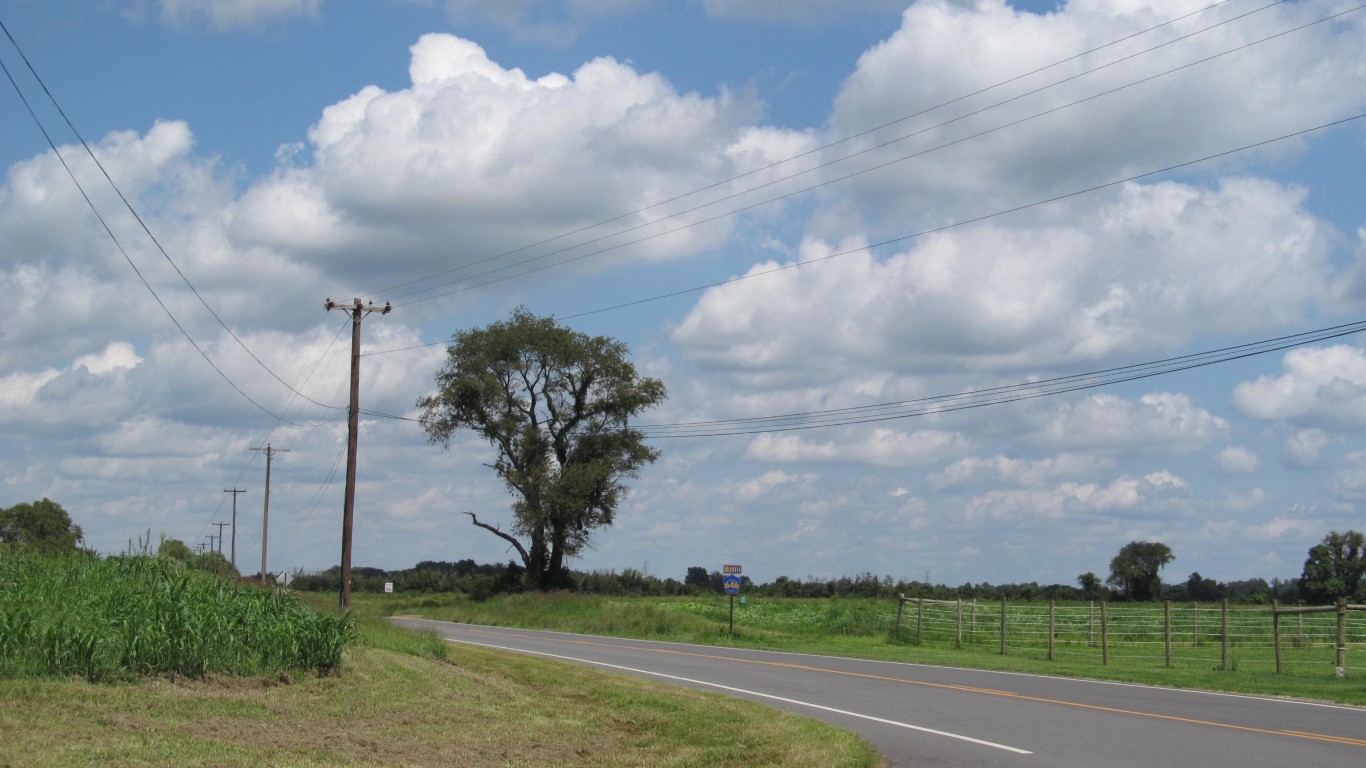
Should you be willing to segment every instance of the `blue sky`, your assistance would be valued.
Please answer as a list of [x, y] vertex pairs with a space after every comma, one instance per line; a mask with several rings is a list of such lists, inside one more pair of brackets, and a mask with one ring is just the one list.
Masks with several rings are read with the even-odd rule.
[[[346, 318], [322, 311], [323, 298], [393, 300], [394, 313], [366, 320], [363, 407], [409, 417], [442, 360], [437, 341], [523, 306], [629, 343], [639, 367], [667, 384], [671, 399], [644, 420], [656, 424], [749, 418], [905, 401], [1114, 368], [1364, 319], [1365, 10], [1337, 2], [918, 2], [467, 2], [284, 0], [7, 3], [0, 19], [157, 241], [148, 237], [83, 151], [7, 39], [0, 57], [124, 250], [102, 229], [8, 81], [0, 92], [0, 280], [12, 305], [0, 334], [0, 505], [50, 497], [69, 509], [95, 548], [114, 553], [148, 530], [197, 544], [231, 514], [223, 488], [239, 487], [238, 563], [247, 572], [259, 564], [263, 443], [289, 448], [272, 470], [270, 570], [323, 569], [339, 560]], [[576, 568], [640, 568], [681, 579], [688, 566], [741, 562], [756, 581], [869, 572], [942, 581], [1072, 583], [1133, 539], [1166, 541], [1177, 555], [1167, 579], [1298, 576], [1306, 550], [1330, 530], [1366, 527], [1366, 356], [1356, 335], [1192, 371], [970, 411], [799, 431], [657, 440], [664, 454]], [[355, 563], [398, 569], [425, 559], [506, 560], [500, 540], [466, 525], [462, 510], [505, 523], [509, 499], [487, 468], [488, 448], [469, 438], [442, 453], [405, 420], [374, 418], [363, 424]], [[617, 224], [501, 256], [621, 216]], [[525, 266], [479, 278], [475, 273], [527, 258]], [[282, 378], [327, 408], [292, 396]]]

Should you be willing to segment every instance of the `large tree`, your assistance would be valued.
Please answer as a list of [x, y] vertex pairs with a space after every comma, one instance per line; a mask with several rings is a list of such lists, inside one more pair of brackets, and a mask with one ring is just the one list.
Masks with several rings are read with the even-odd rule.
[[1300, 580], [1300, 590], [1305, 599], [1314, 603], [1330, 603], [1339, 598], [1353, 598], [1361, 593], [1363, 578], [1366, 574], [1366, 536], [1354, 530], [1343, 533], [1331, 532], [1318, 544], [1309, 549]]
[[658, 457], [658, 451], [646, 445], [643, 434], [629, 425], [629, 420], [666, 398], [666, 389], [660, 380], [639, 376], [629, 359], [626, 345], [606, 337], [584, 335], [518, 307], [508, 319], [480, 329], [457, 332], [448, 347], [446, 365], [436, 374], [437, 394], [419, 399], [422, 425], [430, 441], [448, 448], [453, 435], [464, 428], [483, 436], [497, 451], [492, 467], [514, 497], [511, 532], [481, 521], [469, 511], [473, 524], [507, 540], [517, 549], [526, 567], [524, 582], [529, 588], [557, 588], [569, 585], [565, 560], [588, 546], [593, 530], [611, 524], [629, 478]]
[[1125, 597], [1132, 600], [1153, 600], [1161, 593], [1160, 569], [1175, 559], [1171, 549], [1163, 543], [1133, 541], [1123, 547], [1110, 563], [1110, 574], [1107, 583], [1120, 589]]
[[18, 504], [8, 508], [0, 508], [0, 542], [23, 546], [47, 553], [64, 553], [77, 551], [83, 540], [83, 533], [81, 527], [74, 524], [68, 513], [56, 502], [44, 498], [39, 501]]

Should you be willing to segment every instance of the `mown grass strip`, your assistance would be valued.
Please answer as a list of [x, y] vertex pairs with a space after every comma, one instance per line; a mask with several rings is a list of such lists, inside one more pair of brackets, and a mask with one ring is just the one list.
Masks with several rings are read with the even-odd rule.
[[38, 768], [50, 766], [462, 766], [671, 767], [754, 766], [842, 766], [866, 768], [877, 765], [878, 757], [867, 743], [846, 731], [744, 701], [537, 659], [467, 647], [453, 649], [445, 662], [376, 647], [386, 640], [371, 640], [347, 653], [344, 675], [306, 676], [285, 686], [270, 678], [155, 679], [136, 685], [93, 685], [82, 680], [46, 681], [0, 680], [0, 764]]

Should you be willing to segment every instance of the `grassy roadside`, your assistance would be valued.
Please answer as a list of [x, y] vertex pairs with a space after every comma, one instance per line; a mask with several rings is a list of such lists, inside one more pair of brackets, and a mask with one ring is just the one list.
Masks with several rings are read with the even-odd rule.
[[1366, 675], [1358, 673], [1337, 680], [1328, 672], [1279, 676], [1245, 661], [1238, 669], [1220, 671], [1208, 660], [1185, 660], [1166, 670], [1160, 660], [1112, 659], [1110, 666], [1064, 657], [1048, 662], [1041, 650], [1012, 651], [1005, 656], [985, 651], [923, 646], [890, 640], [885, 601], [876, 605], [860, 600], [794, 600], [791, 617], [747, 627], [743, 611], [737, 611], [735, 633], [731, 635], [723, 612], [724, 598], [715, 599], [716, 606], [698, 606], [698, 599], [606, 597], [563, 593], [507, 595], [484, 601], [471, 601], [458, 595], [353, 595], [357, 614], [372, 616], [407, 614], [452, 621], [725, 646], [732, 646], [1038, 674], [1056, 675], [1269, 696], [1281, 696], [1366, 706]]
[[474, 766], [875, 766], [879, 757], [865, 742], [850, 733], [747, 702], [535, 659], [465, 647], [450, 649], [432, 637], [394, 631], [362, 619], [362, 645], [347, 651], [340, 675], [254, 678], [212, 676], [202, 680], [156, 678], [133, 684], [94, 684], [81, 680], [0, 680], [0, 766]]

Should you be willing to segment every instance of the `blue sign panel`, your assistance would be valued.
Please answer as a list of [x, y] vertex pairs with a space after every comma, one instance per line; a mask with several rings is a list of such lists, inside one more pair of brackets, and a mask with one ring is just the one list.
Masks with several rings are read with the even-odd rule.
[[737, 575], [726, 575], [723, 580], [723, 584], [724, 592], [729, 595], [735, 595], [739, 593], [741, 585], [741, 577]]

